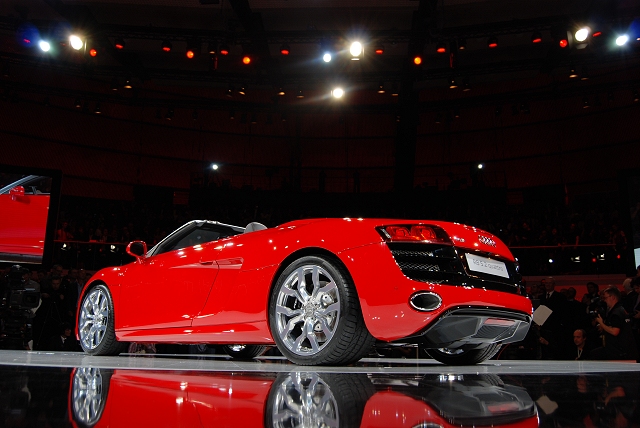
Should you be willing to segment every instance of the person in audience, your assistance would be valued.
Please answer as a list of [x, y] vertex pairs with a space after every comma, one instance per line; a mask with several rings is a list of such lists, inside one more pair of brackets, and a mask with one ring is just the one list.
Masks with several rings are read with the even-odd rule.
[[621, 297], [620, 291], [615, 287], [611, 287], [604, 290], [603, 297], [607, 307], [606, 313], [603, 319], [602, 314], [598, 313], [596, 319], [598, 330], [604, 335], [603, 346], [592, 350], [590, 354], [590, 359], [603, 360], [631, 360], [636, 361], [638, 357], [638, 352], [631, 326], [631, 321], [627, 313], [624, 309], [620, 301]]
[[587, 334], [584, 329], [576, 329], [573, 334], [573, 341], [575, 346], [573, 356], [575, 360], [589, 360], [589, 352], [590, 346], [588, 346]]

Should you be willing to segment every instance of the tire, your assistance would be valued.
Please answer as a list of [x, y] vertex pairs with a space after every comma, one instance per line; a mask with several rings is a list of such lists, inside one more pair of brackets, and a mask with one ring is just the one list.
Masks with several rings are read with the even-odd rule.
[[252, 345], [223, 345], [223, 350], [230, 356], [234, 358], [241, 359], [251, 359], [260, 355], [266, 350], [266, 346]]
[[70, 400], [71, 413], [76, 426], [81, 427], [93, 427], [100, 421], [106, 404], [112, 371], [97, 368], [85, 367], [80, 367], [75, 370], [72, 380], [72, 388]]
[[357, 361], [369, 353], [375, 342], [365, 326], [356, 290], [346, 270], [338, 263], [329, 258], [317, 256], [307, 256], [294, 261], [282, 272], [271, 292], [269, 310], [269, 317], [271, 332], [278, 348], [283, 355], [291, 361], [300, 365], [346, 365]]
[[92, 355], [116, 355], [123, 351], [126, 344], [118, 342], [116, 339], [114, 325], [114, 312], [112, 299], [108, 288], [102, 284], [98, 284], [89, 289], [82, 300], [78, 317], [78, 332], [81, 346], [85, 353]]
[[494, 356], [501, 349], [501, 344], [495, 343], [484, 348], [468, 350], [458, 349], [429, 349], [425, 350], [432, 358], [442, 363], [449, 365], [471, 365], [480, 363]]
[[265, 410], [264, 426], [268, 428], [301, 428], [311, 426], [356, 428], [360, 427], [364, 409], [369, 398], [375, 394], [375, 387], [365, 374], [333, 374], [298, 371], [279, 375], [270, 389]]

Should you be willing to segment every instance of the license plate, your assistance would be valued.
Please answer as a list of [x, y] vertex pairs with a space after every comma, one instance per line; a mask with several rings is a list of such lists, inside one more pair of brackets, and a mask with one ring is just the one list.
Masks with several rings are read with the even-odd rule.
[[471, 254], [465, 254], [466, 259], [470, 270], [473, 271], [502, 277], [509, 278], [509, 274], [506, 267], [505, 263], [498, 261], [475, 255]]

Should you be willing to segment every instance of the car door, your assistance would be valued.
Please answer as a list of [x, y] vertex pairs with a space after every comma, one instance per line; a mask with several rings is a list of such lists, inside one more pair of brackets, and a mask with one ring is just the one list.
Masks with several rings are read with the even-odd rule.
[[169, 245], [157, 254], [151, 256], [141, 262], [130, 265], [122, 277], [118, 323], [120, 329], [155, 329], [188, 327], [193, 319], [204, 306], [218, 272], [218, 266], [211, 257], [202, 255], [214, 250], [215, 243], [206, 244], [215, 237], [225, 236], [214, 231], [209, 225], [205, 224], [183, 231], [181, 236], [176, 236]]
[[47, 220], [49, 209], [50, 195], [39, 190], [36, 185], [48, 177], [40, 177], [34, 176], [29, 180], [21, 180], [14, 186], [0, 194], [0, 253], [18, 254], [41, 257], [43, 253]]

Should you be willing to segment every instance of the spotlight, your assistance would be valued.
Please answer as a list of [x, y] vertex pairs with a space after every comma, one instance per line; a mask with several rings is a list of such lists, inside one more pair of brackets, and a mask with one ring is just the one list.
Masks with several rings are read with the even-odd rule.
[[98, 53], [96, 49], [95, 48], [91, 48], [89, 51], [89, 55], [92, 57], [96, 57]]
[[40, 48], [43, 52], [49, 52], [51, 48], [50, 43], [44, 40], [40, 40], [38, 44]]
[[226, 92], [226, 96], [229, 98], [232, 98], [234, 89], [232, 86], [229, 86], [229, 87]]
[[363, 46], [361, 42], [357, 41], [353, 42], [350, 47], [350, 53], [352, 56], [351, 60], [359, 60], [360, 58], [363, 54]]
[[132, 89], [132, 83], [130, 78], [127, 78], [124, 83], [123, 88], [128, 89]]
[[467, 46], [466, 41], [465, 39], [459, 39], [457, 43], [458, 50], [466, 50]]
[[480, 163], [477, 164], [477, 169], [482, 169], [484, 168], [484, 164]]
[[331, 53], [327, 52], [325, 52], [322, 58], [324, 59], [322, 60], [326, 63], [330, 62], [332, 60], [332, 56]]
[[625, 45], [628, 41], [629, 39], [628, 35], [624, 34], [623, 35], [619, 35], [616, 39], [615, 42], [617, 46], [621, 46]]
[[97, 102], [94, 109], [94, 113], [97, 114], [101, 114], [101, 109], [100, 104], [101, 103]]
[[338, 99], [344, 96], [344, 90], [338, 86], [331, 91], [331, 93], [333, 97]]
[[496, 37], [490, 37], [487, 43], [489, 48], [496, 48], [498, 45], [498, 41]]
[[111, 82], [111, 86], [110, 87], [112, 91], [117, 91], [118, 89], [119, 84], [118, 83], [118, 79], [115, 77], [114, 77]]
[[211, 165], [211, 169], [214, 170], [214, 171], [219, 169], [219, 165], [215, 163], [212, 163]]
[[531, 41], [532, 43], [537, 44], [542, 42], [542, 37], [540, 32], [535, 32], [532, 34]]
[[446, 53], [446, 47], [444, 43], [441, 42], [436, 45], [436, 52], [439, 53]]
[[125, 41], [121, 38], [116, 38], [114, 43], [114, 47], [119, 50], [123, 50], [125, 47]]
[[581, 76], [580, 75], [580, 80], [584, 81], [589, 79], [589, 75], [587, 66], [583, 66]]
[[224, 44], [222, 44], [219, 48], [219, 52], [221, 55], [226, 56], [229, 54], [230, 50], [228, 45]]
[[449, 87], [450, 89], [454, 89], [458, 87], [458, 85], [455, 78], [453, 77], [451, 77], [449, 81]]
[[591, 30], [587, 27], [582, 27], [575, 32], [574, 35], [575, 40], [579, 42], [584, 42], [587, 38]]
[[289, 55], [290, 51], [289, 45], [285, 44], [284, 44], [280, 47], [280, 51], [281, 55]]
[[567, 38], [561, 38], [558, 42], [559, 47], [564, 49], [565, 48], [569, 46], [569, 43]]
[[217, 46], [216, 42], [209, 42], [207, 51], [211, 56], [216, 55], [217, 51]]
[[570, 67], [569, 78], [575, 78], [579, 77], [579, 74], [577, 73], [577, 69], [573, 66]]
[[246, 95], [246, 85], [242, 85], [238, 91], [239, 94], [242, 95]]
[[84, 45], [84, 43], [81, 38], [76, 35], [72, 35], [69, 37], [69, 41], [71, 46], [74, 50], [80, 50]]
[[398, 86], [398, 84], [394, 82], [392, 86], [391, 96], [396, 97], [399, 95]]
[[301, 99], [305, 98], [304, 97], [304, 94], [302, 90], [300, 89], [299, 89], [296, 95], [296, 98]]
[[471, 87], [469, 82], [466, 78], [463, 83], [463, 89], [461, 89], [465, 92], [467, 92], [471, 91]]
[[461, 115], [460, 113], [460, 109], [457, 107], [455, 107], [453, 113], [454, 118], [458, 119], [458, 117], [459, 119]]
[[186, 51], [186, 56], [188, 59], [192, 59], [194, 58], [196, 54], [195, 55], [195, 50], [192, 50], [194, 49], [188, 47]]
[[170, 52], [172, 48], [172, 44], [171, 41], [167, 40], [164, 40], [161, 45], [161, 47], [162, 51], [166, 52]]
[[382, 82], [381, 81], [378, 87], [377, 93], [382, 94], [386, 93], [385, 92], [384, 83]]
[[244, 55], [242, 59], [242, 63], [246, 65], [249, 65], [252, 61], [251, 57], [248, 55]]
[[375, 51], [374, 51], [376, 55], [382, 55], [384, 52], [384, 46], [380, 45], [378, 45], [375, 47]]
[[279, 87], [278, 92], [277, 90], [277, 95], [280, 96], [284, 96], [286, 94], [283, 87]]
[[81, 108], [82, 106], [82, 102], [80, 98], [76, 98], [76, 99], [74, 104], [75, 108]]
[[415, 55], [413, 59], [413, 64], [417, 66], [421, 65], [423, 61], [422, 57], [419, 55]]

